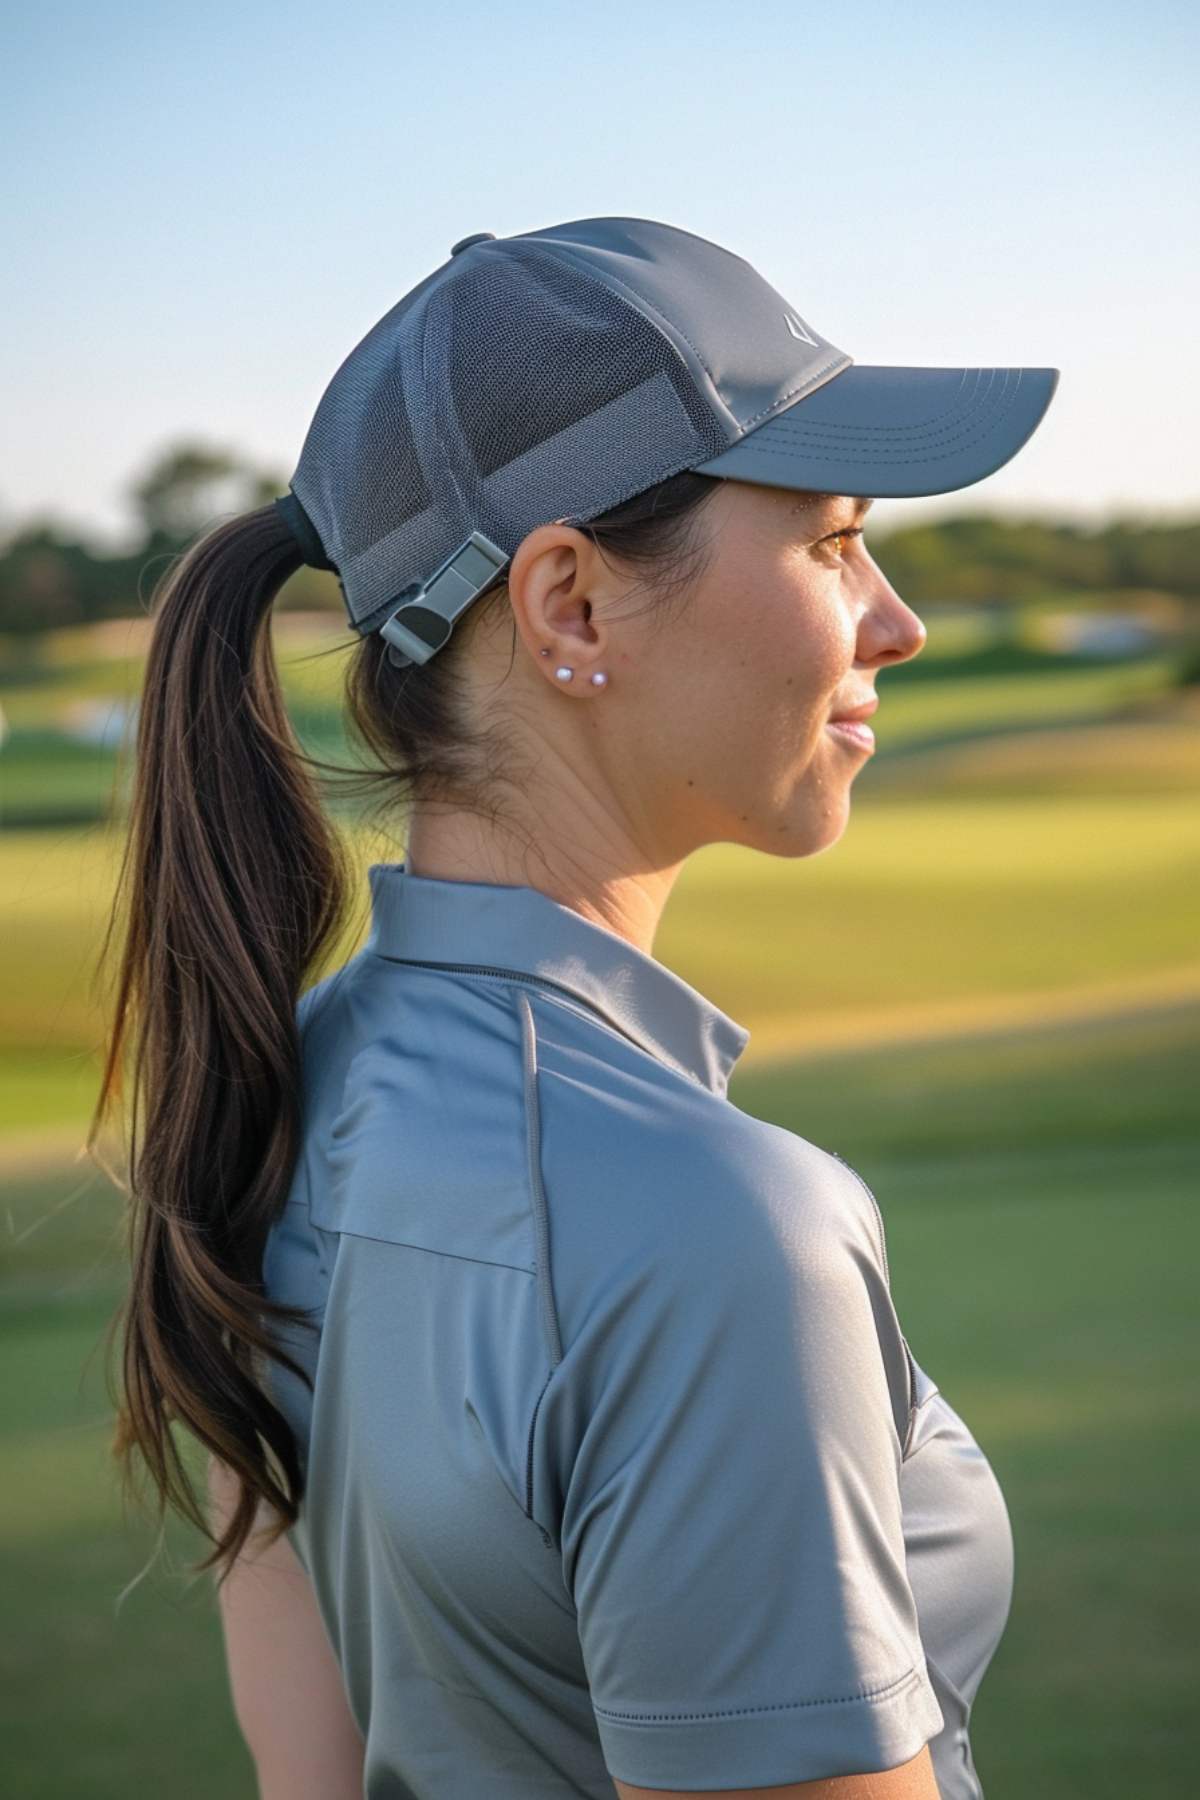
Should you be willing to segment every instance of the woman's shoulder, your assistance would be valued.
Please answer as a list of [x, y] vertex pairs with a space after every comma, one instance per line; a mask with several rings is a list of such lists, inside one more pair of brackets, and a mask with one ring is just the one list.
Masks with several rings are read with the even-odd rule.
[[568, 1284], [619, 1244], [648, 1258], [677, 1256], [681, 1241], [712, 1257], [777, 1254], [781, 1244], [819, 1246], [834, 1234], [874, 1257], [883, 1256], [878, 1212], [864, 1183], [839, 1156], [799, 1133], [740, 1109], [723, 1090], [663, 1062], [579, 1002], [539, 987], [451, 977], [359, 955], [303, 996], [299, 1013], [306, 1066], [306, 1142], [311, 1196], [327, 1227], [391, 1231], [399, 1194], [426, 1195], [441, 1234], [453, 1238], [455, 1220], [478, 1231], [507, 1219], [502, 1257], [528, 1263], [529, 1221], [542, 1206]]
[[749, 1296], [790, 1281], [794, 1293], [832, 1290], [867, 1279], [881, 1296], [888, 1280], [880, 1213], [866, 1184], [840, 1156], [792, 1130], [742, 1110], [726, 1097], [685, 1081], [619, 1085], [606, 1076], [607, 1108], [590, 1107], [577, 1081], [552, 1090], [540, 1124], [539, 1172], [544, 1187], [555, 1295], [566, 1340], [597, 1308], [622, 1310], [621, 1292], [655, 1292], [663, 1308], [691, 1304], [692, 1297], [720, 1289]]

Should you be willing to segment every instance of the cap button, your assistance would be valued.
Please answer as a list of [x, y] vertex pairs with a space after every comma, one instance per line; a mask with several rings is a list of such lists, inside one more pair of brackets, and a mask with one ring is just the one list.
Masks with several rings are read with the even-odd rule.
[[455, 255], [476, 243], [495, 238], [496, 234], [490, 231], [483, 231], [466, 237], [453, 245], [450, 254]]

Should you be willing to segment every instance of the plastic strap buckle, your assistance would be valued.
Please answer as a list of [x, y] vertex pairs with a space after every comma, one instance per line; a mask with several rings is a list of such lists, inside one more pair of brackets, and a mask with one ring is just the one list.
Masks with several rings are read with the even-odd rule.
[[424, 664], [447, 643], [458, 618], [497, 579], [511, 558], [481, 532], [473, 531], [424, 583], [415, 583], [405, 590], [400, 606], [377, 628], [389, 644], [388, 657], [396, 665]]

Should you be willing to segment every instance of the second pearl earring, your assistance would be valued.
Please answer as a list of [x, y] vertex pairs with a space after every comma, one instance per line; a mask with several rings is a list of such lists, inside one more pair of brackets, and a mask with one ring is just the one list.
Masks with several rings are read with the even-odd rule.
[[574, 670], [569, 667], [563, 666], [556, 669], [556, 677], [562, 681], [569, 681], [573, 676]]

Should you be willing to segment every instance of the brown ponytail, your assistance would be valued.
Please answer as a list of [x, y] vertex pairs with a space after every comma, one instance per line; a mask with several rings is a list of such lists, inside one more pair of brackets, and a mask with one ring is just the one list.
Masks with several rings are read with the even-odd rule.
[[129, 829], [102, 957], [107, 958], [119, 914], [126, 915], [112, 1026], [88, 1147], [120, 1092], [123, 1055], [132, 1055], [127, 1228], [133, 1282], [113, 1325], [123, 1326], [122, 1385], [113, 1450], [129, 1484], [131, 1452], [139, 1451], [158, 1491], [160, 1516], [168, 1502], [211, 1537], [170, 1427], [177, 1420], [243, 1479], [242, 1493], [223, 1536], [200, 1568], [235, 1557], [251, 1529], [260, 1496], [293, 1523], [300, 1485], [296, 1451], [287, 1423], [254, 1380], [254, 1355], [269, 1350], [262, 1315], [297, 1316], [264, 1300], [260, 1265], [268, 1228], [286, 1196], [300, 1136], [300, 1063], [294, 1008], [307, 972], [340, 923], [347, 887], [340, 842], [326, 820], [285, 713], [268, 628], [271, 602], [301, 558], [278, 515], [269, 507], [216, 527], [174, 563], [155, 597], [155, 622], [142, 692]]
[[[268, 629], [271, 602], [301, 556], [278, 511], [270, 505], [212, 529], [174, 564], [154, 597], [155, 628], [144, 678], [129, 829], [100, 966], [116, 959], [113, 1020], [88, 1147], [122, 1094], [122, 1065], [131, 1060], [126, 1217], [132, 1284], [112, 1326], [123, 1329], [114, 1452], [130, 1493], [138, 1454], [152, 1478], [161, 1515], [170, 1504], [215, 1545], [195, 1569], [229, 1571], [265, 1504], [277, 1514], [272, 1539], [298, 1519], [304, 1481], [292, 1431], [257, 1379], [265, 1357], [280, 1359], [309, 1385], [307, 1374], [277, 1346], [269, 1323], [307, 1322], [303, 1313], [265, 1298], [261, 1265], [267, 1235], [287, 1196], [301, 1139], [301, 1053], [294, 1007], [308, 979], [340, 932], [353, 879], [310, 772], [319, 765], [301, 751], [286, 717]], [[508, 594], [502, 582], [479, 600], [445, 649], [425, 666], [395, 668], [377, 632], [354, 647], [346, 690], [351, 734], [375, 765], [348, 771], [350, 793], [378, 790], [384, 807], [430, 798], [489, 809], [504, 778], [500, 749], [461, 704], [461, 668], [474, 631], [503, 620]], [[695, 525], [720, 480], [684, 471], [578, 528], [633, 569], [648, 572], [656, 617], [666, 618], [666, 596], [686, 596], [708, 557]], [[192, 1485], [171, 1428], [177, 1421], [240, 1479], [239, 1498], [218, 1533]]]

